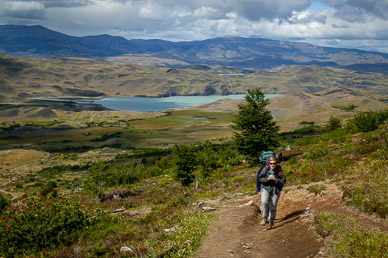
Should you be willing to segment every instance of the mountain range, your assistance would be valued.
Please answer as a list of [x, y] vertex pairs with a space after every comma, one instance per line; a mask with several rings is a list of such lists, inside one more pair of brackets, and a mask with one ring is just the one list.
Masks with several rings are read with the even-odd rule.
[[348, 49], [324, 47], [305, 43], [300, 43], [258, 38], [233, 37], [229, 38], [216, 38], [199, 41], [192, 41], [172, 42], [164, 40], [154, 39], [149, 40], [137, 39], [128, 40], [122, 37], [107, 35], [102, 35], [78, 37], [68, 35], [48, 29], [39, 25], [32, 26], [16, 25], [0, 25], [0, 53], [5, 55], [19, 57], [81, 57], [103, 59], [113, 62], [123, 62], [139, 64], [139, 56], [152, 65], [181, 67], [185, 66], [205, 64], [215, 66], [231, 67], [239, 69], [271, 69], [285, 65], [315, 65], [325, 67], [345, 68], [362, 72], [371, 72], [388, 73], [388, 54], [375, 52], [370, 52], [354, 49]]

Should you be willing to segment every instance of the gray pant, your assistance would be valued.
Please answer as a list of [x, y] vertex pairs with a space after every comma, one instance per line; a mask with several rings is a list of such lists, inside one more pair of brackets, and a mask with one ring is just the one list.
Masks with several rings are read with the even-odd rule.
[[280, 195], [280, 193], [276, 195], [277, 194], [271, 194], [266, 190], [263, 188], [262, 187], [261, 194], [261, 213], [262, 217], [268, 219], [272, 221], [275, 220], [276, 215], [277, 205]]

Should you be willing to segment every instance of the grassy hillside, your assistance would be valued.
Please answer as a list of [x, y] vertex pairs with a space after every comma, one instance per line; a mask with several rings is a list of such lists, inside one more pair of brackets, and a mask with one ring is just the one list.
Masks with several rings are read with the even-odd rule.
[[[28, 58], [15, 58], [0, 56], [1, 101], [21, 101], [33, 97], [54, 97], [73, 96], [96, 97], [105, 95], [112, 96], [158, 96], [181, 95], [204, 95], [246, 93], [248, 89], [262, 87], [265, 93], [317, 92], [336, 87], [355, 89], [361, 89], [373, 93], [386, 96], [388, 84], [388, 76], [377, 73], [362, 73], [332, 68], [323, 68], [315, 66], [289, 66], [269, 72], [257, 71], [246, 71], [201, 65], [187, 68], [170, 68], [148, 67], [126, 64], [120, 64], [81, 58], [52, 58], [48, 59]], [[241, 73], [247, 76], [232, 75]]]
[[[170, 142], [181, 143], [181, 138], [198, 144], [178, 147], [157, 149], [99, 148], [95, 145], [91, 151], [58, 150], [52, 153], [31, 149], [47, 147], [31, 142], [20, 148], [1, 152], [1, 213], [0, 228], [2, 251], [18, 255], [34, 253], [45, 256], [112, 256], [119, 255], [121, 247], [130, 247], [134, 256], [165, 256], [180, 257], [193, 255], [212, 220], [212, 213], [201, 212], [197, 203], [202, 202], [208, 203], [256, 194], [255, 179], [257, 168], [249, 168], [231, 144], [212, 144], [200, 136], [193, 136], [187, 131], [192, 129], [194, 119], [206, 123], [215, 120], [214, 125], [229, 119], [226, 114], [204, 113], [197, 111], [182, 111], [175, 114], [176, 118], [163, 117], [140, 121], [135, 125], [141, 130], [151, 128], [158, 134], [164, 130], [181, 130], [181, 135], [175, 132], [176, 137], [169, 137]], [[290, 150], [283, 150], [285, 161], [281, 164], [289, 180], [284, 191], [292, 191], [295, 187], [319, 194], [324, 192], [327, 181], [342, 188], [342, 202], [357, 209], [357, 214], [365, 213], [385, 219], [388, 214], [386, 172], [388, 168], [388, 124], [382, 124], [375, 130], [364, 133], [355, 127], [356, 122], [352, 122], [344, 129], [297, 138], [283, 143], [290, 146]], [[384, 226], [377, 223], [375, 228], [350, 214], [339, 211], [325, 210], [314, 216], [317, 233], [327, 238], [326, 251], [331, 256], [362, 256], [383, 257], [388, 254], [386, 243], [388, 236]], [[188, 187], [181, 186], [176, 170], [183, 164], [194, 169], [195, 183]], [[52, 140], [64, 146], [68, 140], [82, 142], [86, 134], [68, 131], [72, 133], [57, 138], [46, 133], [47, 144]], [[104, 140], [109, 134], [117, 136], [118, 128], [90, 127], [91, 136]], [[46, 241], [33, 241], [44, 236]], [[192, 132], [201, 133], [201, 129], [196, 128]], [[152, 139], [151, 133], [143, 137]], [[12, 206], [6, 203], [12, 198]]]

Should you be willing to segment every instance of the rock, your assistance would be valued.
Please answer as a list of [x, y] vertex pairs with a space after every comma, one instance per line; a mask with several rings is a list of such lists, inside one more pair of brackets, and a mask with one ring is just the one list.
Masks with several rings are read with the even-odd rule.
[[178, 226], [174, 226], [174, 227], [167, 229], [163, 229], [165, 232], [170, 233], [175, 231]]
[[243, 248], [247, 249], [251, 249], [251, 248], [253, 244], [251, 243], [244, 243], [243, 241], [242, 246]]
[[111, 213], [113, 213], [122, 212], [126, 210], [124, 209], [126, 208], [122, 207], [121, 208], [111, 211]]
[[197, 203], [198, 208], [199, 207], [203, 207], [205, 203], [200, 201], [200, 202]]
[[126, 246], [122, 246], [120, 249], [120, 253], [132, 253], [133, 251], [131, 248]]
[[250, 201], [249, 202], [239, 206], [239, 207], [246, 206], [254, 206], [255, 205], [253, 201], [252, 200]]
[[209, 207], [202, 207], [201, 210], [202, 212], [206, 212], [215, 211], [216, 209], [217, 208]]

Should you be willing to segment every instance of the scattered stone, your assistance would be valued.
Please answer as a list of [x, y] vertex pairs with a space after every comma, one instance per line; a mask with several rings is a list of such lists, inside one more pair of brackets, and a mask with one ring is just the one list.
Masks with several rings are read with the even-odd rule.
[[124, 212], [125, 210], [125, 208], [123, 207], [120, 208], [112, 211], [110, 212], [113, 213]]
[[198, 209], [199, 211], [204, 212], [214, 211], [217, 209], [212, 207], [207, 207], [203, 206], [206, 204], [203, 202], [199, 202], [197, 203]]
[[255, 204], [253, 200], [252, 200], [247, 203], [241, 205], [238, 207], [249, 206], [254, 206]]
[[198, 202], [197, 205], [199, 207], [203, 207], [205, 203], [203, 202]]
[[217, 210], [215, 209], [217, 208], [209, 207], [202, 207], [201, 210], [203, 212], [209, 212]]
[[246, 243], [242, 242], [242, 247], [246, 249], [250, 249], [251, 248], [253, 244], [251, 243]]
[[224, 192], [223, 195], [227, 197], [243, 196], [242, 195], [244, 194], [242, 193], [232, 193], [232, 194]]
[[305, 217], [308, 217], [313, 215], [310, 207], [307, 207], [305, 210], [304, 214], [301, 216]]
[[123, 245], [120, 249], [120, 252], [123, 253], [132, 253], [133, 251], [130, 247], [124, 246]]
[[167, 229], [163, 229], [165, 232], [170, 233], [174, 232], [178, 226], [174, 226], [174, 227]]

